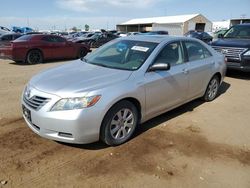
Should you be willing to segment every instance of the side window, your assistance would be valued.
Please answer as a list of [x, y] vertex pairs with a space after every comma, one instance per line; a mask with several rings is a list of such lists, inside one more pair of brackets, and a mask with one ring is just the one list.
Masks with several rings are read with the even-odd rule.
[[49, 42], [53, 42], [50, 36], [46, 36], [41, 39], [44, 41]]
[[211, 57], [212, 55], [210, 51], [205, 47], [203, 47], [203, 50], [205, 58]]
[[204, 46], [197, 42], [191, 41], [187, 41], [189, 42], [185, 42], [185, 45], [187, 50], [189, 61], [193, 61], [205, 59], [206, 58], [212, 56], [212, 55]]
[[184, 59], [182, 49], [180, 42], [173, 42], [164, 47], [164, 48], [157, 57], [155, 61], [155, 63], [170, 63], [171, 65], [171, 66], [180, 64], [184, 63]]
[[60, 37], [54, 36], [54, 42], [65, 42], [66, 40], [65, 39]]

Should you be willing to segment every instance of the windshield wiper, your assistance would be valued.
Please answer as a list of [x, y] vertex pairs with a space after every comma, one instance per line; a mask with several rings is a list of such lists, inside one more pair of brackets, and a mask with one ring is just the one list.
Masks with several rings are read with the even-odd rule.
[[87, 59], [84, 57], [83, 58], [82, 56], [81, 61], [88, 63]]
[[93, 63], [89, 63], [91, 64], [104, 67], [109, 68], [110, 68], [110, 67], [104, 64]]

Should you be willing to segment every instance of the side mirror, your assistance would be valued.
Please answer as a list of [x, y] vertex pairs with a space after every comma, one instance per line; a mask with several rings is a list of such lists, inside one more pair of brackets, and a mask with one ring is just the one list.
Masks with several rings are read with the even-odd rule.
[[148, 70], [149, 72], [158, 71], [165, 71], [170, 70], [170, 64], [168, 63], [156, 63], [152, 65], [151, 65]]
[[223, 38], [223, 34], [219, 34], [218, 37], [219, 38]]

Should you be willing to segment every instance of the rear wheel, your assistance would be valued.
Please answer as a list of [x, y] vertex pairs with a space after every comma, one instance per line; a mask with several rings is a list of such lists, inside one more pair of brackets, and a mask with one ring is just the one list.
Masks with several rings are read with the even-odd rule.
[[216, 97], [218, 93], [219, 87], [219, 80], [218, 76], [214, 76], [210, 81], [207, 87], [207, 89], [203, 97], [203, 99], [207, 102], [213, 101]]
[[26, 62], [29, 64], [36, 64], [41, 63], [43, 62], [43, 58], [42, 54], [40, 50], [32, 50], [28, 52]]
[[102, 141], [109, 145], [113, 146], [122, 144], [130, 139], [134, 132], [138, 121], [138, 112], [136, 108], [131, 102], [127, 101], [121, 101], [113, 106], [108, 112], [105, 117], [102, 124], [101, 128], [100, 137]]

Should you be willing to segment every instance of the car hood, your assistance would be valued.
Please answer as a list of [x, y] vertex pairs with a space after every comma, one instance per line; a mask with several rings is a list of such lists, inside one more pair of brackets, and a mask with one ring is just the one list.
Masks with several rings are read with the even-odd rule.
[[61, 97], [70, 96], [84, 93], [103, 88], [123, 81], [128, 79], [132, 73], [132, 71], [129, 71], [114, 69], [107, 68], [86, 63], [80, 60], [78, 60], [71, 63], [54, 68], [48, 70], [40, 73], [32, 78], [29, 84], [33, 87], [41, 91], [48, 93], [57, 95]]
[[211, 43], [213, 44], [210, 45], [215, 46], [231, 47], [247, 48], [250, 48], [250, 39], [228, 39], [224, 38], [226, 39], [219, 39]]

